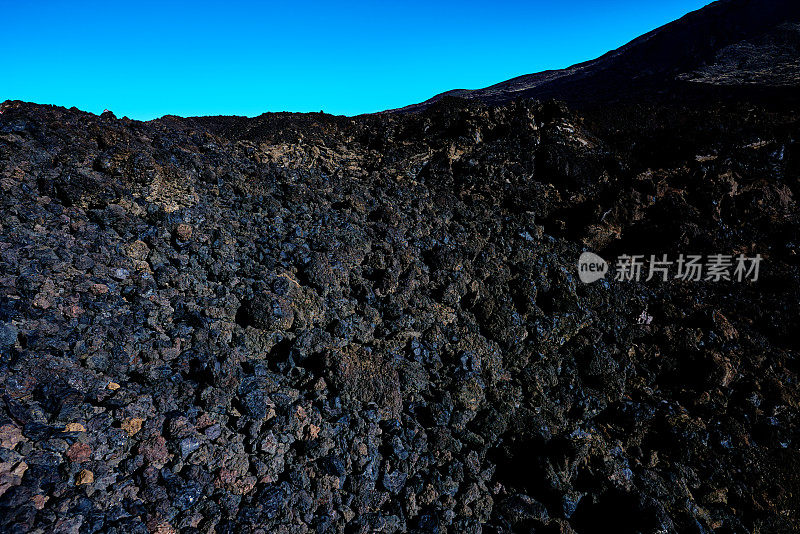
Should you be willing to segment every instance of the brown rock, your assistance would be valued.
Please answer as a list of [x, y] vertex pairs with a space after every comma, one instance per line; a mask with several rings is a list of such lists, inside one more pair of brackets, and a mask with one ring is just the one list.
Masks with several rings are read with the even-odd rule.
[[399, 413], [402, 406], [399, 377], [397, 370], [391, 363], [378, 354], [363, 350], [345, 350], [332, 352], [327, 355], [328, 364], [333, 370], [333, 378], [335, 383], [351, 401], [364, 403], [373, 402], [378, 406], [382, 416], [387, 417], [394, 417]]
[[92, 484], [94, 481], [94, 475], [92, 471], [85, 469], [76, 474], [75, 485], [81, 485]]
[[215, 482], [215, 486], [224, 488], [237, 495], [243, 495], [249, 493], [255, 486], [257, 479], [253, 476], [242, 476], [233, 469], [221, 469]]
[[194, 427], [188, 419], [184, 415], [170, 419], [165, 426], [169, 435], [174, 438], [183, 438], [192, 434], [194, 430]]
[[202, 430], [214, 424], [214, 421], [209, 414], [204, 412], [197, 419], [195, 425], [195, 429]]
[[12, 424], [6, 424], [1, 426], [0, 427], [0, 447], [8, 449], [14, 449], [19, 442], [25, 440], [19, 428]]
[[124, 420], [121, 424], [121, 428], [130, 436], [133, 436], [141, 430], [144, 419], [140, 418], [132, 418]]
[[85, 462], [91, 459], [92, 450], [90, 446], [84, 443], [76, 442], [71, 445], [67, 451], [66, 455], [72, 462], [79, 463]]
[[235, 482], [236, 478], [236, 472], [232, 470], [223, 468], [219, 472], [215, 484], [217, 487], [221, 487], [231, 485]]
[[139, 453], [142, 454], [147, 461], [158, 467], [162, 466], [168, 462], [170, 457], [166, 444], [166, 439], [162, 436], [156, 436], [141, 443], [139, 447]]
[[49, 299], [42, 295], [38, 295], [33, 301], [33, 306], [37, 308], [43, 309], [47, 309], [52, 307], [52, 303]]
[[68, 423], [63, 431], [64, 432], [85, 432], [86, 430], [84, 426], [80, 423], [75, 422], [73, 423]]
[[730, 322], [723, 314], [718, 311], [713, 311], [713, 319], [715, 326], [721, 330], [722, 335], [725, 339], [730, 340], [737, 339], [739, 334], [736, 328], [732, 326]]
[[84, 310], [77, 304], [73, 304], [65, 307], [63, 311], [64, 316], [70, 318], [76, 318], [83, 314]]
[[128, 256], [135, 260], [139, 260], [142, 261], [146, 259], [150, 251], [150, 250], [147, 244], [140, 240], [137, 240], [127, 245], [126, 249]]
[[176, 234], [179, 239], [183, 241], [189, 240], [192, 236], [193, 230], [191, 226], [186, 224], [179, 224], [176, 229]]
[[90, 291], [95, 295], [102, 295], [108, 293], [108, 286], [105, 284], [100, 283], [96, 283], [91, 285], [90, 287]]
[[44, 508], [45, 504], [49, 499], [50, 497], [41, 495], [36, 495], [31, 498], [34, 506], [37, 510], [41, 510]]
[[11, 487], [20, 485], [24, 474], [28, 467], [28, 465], [24, 462], [20, 462], [15, 465], [7, 462], [0, 463], [0, 497]]
[[146, 522], [149, 531], [154, 534], [177, 534], [178, 531], [169, 523], [158, 518], [152, 518]]

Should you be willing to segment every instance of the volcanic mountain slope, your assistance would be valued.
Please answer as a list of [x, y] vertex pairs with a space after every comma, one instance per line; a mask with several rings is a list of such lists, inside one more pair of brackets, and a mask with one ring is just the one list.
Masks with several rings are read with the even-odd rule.
[[[444, 99], [420, 114], [343, 117], [280, 114], [245, 118], [166, 118], [148, 123], [18, 102], [3, 103], [0, 124], [0, 527], [5, 532], [790, 532], [800, 528], [797, 319], [800, 314], [798, 196], [800, 192], [800, 126], [797, 110], [779, 103], [670, 108], [656, 105], [581, 117], [559, 104], [522, 101], [491, 109], [477, 102]], [[764, 261], [758, 281], [602, 281], [586, 286], [577, 280], [576, 259], [587, 247], [610, 259], [619, 254], [762, 254]]]
[[796, 98], [800, 90], [800, 4], [794, 0], [719, 0], [676, 21], [659, 28], [599, 58], [564, 69], [521, 76], [483, 89], [448, 91], [425, 102], [394, 111], [413, 111], [421, 109], [446, 96], [480, 100], [486, 103], [497, 104], [520, 98], [558, 98], [574, 106], [594, 107], [615, 103], [645, 102], [675, 98], [684, 103], [691, 99], [707, 100], [746, 94], [749, 99], [763, 101], [776, 98]]

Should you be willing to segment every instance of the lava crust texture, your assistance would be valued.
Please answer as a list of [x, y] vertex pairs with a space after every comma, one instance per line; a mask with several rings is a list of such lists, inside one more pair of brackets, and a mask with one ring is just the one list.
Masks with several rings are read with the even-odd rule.
[[[800, 437], [798, 433], [799, 257], [800, 129], [797, 111], [744, 104], [642, 105], [576, 112], [556, 102], [518, 101], [498, 107], [445, 98], [420, 113], [343, 118], [320, 114], [160, 119], [146, 123], [15, 101], [3, 103], [0, 128], [0, 527], [3, 532], [125, 533], [132, 532], [490, 532], [790, 532], [800, 527]], [[611, 260], [622, 254], [761, 254], [763, 260], [758, 281], [616, 281], [612, 275], [590, 285], [578, 279], [577, 259], [586, 250]]]

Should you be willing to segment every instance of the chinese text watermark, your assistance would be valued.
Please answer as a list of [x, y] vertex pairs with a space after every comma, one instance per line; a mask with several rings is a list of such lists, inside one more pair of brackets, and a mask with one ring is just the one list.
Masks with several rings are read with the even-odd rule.
[[[703, 256], [704, 255], [681, 254], [671, 260], [667, 254], [659, 255], [632, 255], [622, 254], [614, 261], [613, 278], [617, 281], [649, 281], [654, 279], [666, 282], [671, 279], [698, 282], [702, 281], [711, 282], [730, 281], [743, 282], [748, 280], [754, 282], [758, 280], [762, 258], [760, 253], [751, 258], [743, 254], [735, 255], [715, 254]], [[585, 283], [591, 283], [605, 277], [611, 266], [601, 257], [590, 252], [585, 252], [580, 257], [578, 263], [579, 278]]]

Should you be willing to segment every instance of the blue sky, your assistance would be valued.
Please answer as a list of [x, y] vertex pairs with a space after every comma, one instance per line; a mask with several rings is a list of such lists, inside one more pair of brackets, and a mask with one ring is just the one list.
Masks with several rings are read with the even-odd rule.
[[0, 1], [3, 16], [0, 79], [0, 100], [15, 99], [77, 108], [97, 113], [106, 109], [143, 121], [163, 115], [256, 115], [268, 111], [321, 111], [350, 115], [389, 109], [421, 101], [447, 89], [483, 87], [522, 74], [568, 66], [592, 58], [708, 3], [704, 0], [677, 0], [657, 2], [622, 0], [592, 1], [515, 1], [379, 2], [351, 1], [327, 4], [320, 2], [139, 2], [20, 2]]

